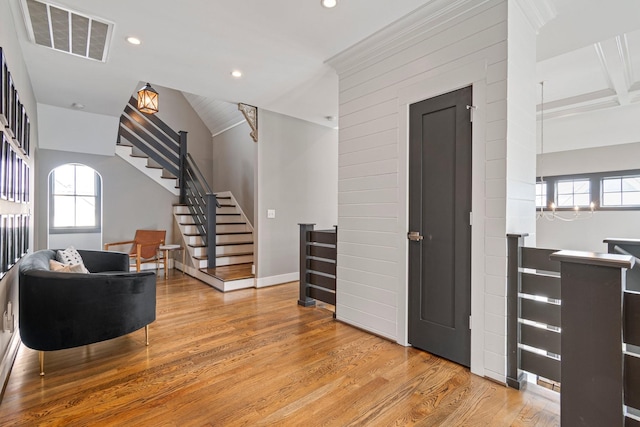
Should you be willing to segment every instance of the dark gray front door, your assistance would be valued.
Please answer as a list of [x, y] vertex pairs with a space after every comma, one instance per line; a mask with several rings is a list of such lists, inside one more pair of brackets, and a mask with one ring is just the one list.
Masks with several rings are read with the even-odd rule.
[[470, 301], [471, 235], [470, 216], [471, 206], [471, 135], [470, 106], [472, 102], [472, 88], [468, 87], [410, 105], [409, 214], [409, 231], [414, 232], [409, 244], [409, 343], [416, 347], [466, 366], [470, 366]]

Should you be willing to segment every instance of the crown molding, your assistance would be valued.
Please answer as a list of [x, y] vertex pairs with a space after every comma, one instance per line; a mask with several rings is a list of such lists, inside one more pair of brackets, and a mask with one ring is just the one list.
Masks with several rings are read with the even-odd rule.
[[516, 2], [520, 7], [524, 13], [527, 19], [536, 33], [547, 23], [557, 16], [557, 11], [555, 7], [555, 0], [516, 0]]
[[339, 74], [356, 67], [361, 64], [364, 59], [368, 59], [374, 56], [379, 56], [396, 48], [403, 43], [452, 20], [459, 16], [494, 0], [432, 0], [415, 11], [392, 23], [368, 37], [325, 61], [329, 65], [333, 67]]

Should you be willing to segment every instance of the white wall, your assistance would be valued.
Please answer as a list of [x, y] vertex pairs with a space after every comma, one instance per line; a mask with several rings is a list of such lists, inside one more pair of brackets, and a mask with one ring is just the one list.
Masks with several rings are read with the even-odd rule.
[[[0, 45], [3, 51], [21, 101], [25, 107], [31, 124], [31, 158], [22, 157], [30, 167], [30, 184], [31, 203], [27, 204], [15, 203], [0, 199], [0, 214], [21, 214], [32, 213], [31, 220], [31, 230], [33, 230], [34, 192], [34, 162], [37, 157], [38, 137], [38, 117], [36, 101], [17, 35], [17, 30], [14, 23], [11, 2], [0, 1]], [[12, 366], [14, 357], [20, 345], [18, 329], [12, 331], [0, 331], [0, 382], [4, 384]], [[10, 301], [13, 308], [12, 312], [16, 315], [14, 324], [18, 325], [19, 306], [17, 270], [14, 266], [0, 281], [0, 312], [4, 313], [7, 309]], [[30, 237], [31, 243], [29, 247], [33, 248], [34, 232], [32, 232]]]
[[213, 138], [213, 155], [211, 188], [215, 192], [231, 191], [251, 224], [253, 224], [255, 189], [255, 172], [257, 145], [249, 135], [250, 129], [248, 123], [244, 122], [218, 135]]
[[[537, 246], [549, 248], [607, 252], [606, 244], [602, 243], [605, 238], [640, 238], [640, 211], [596, 211], [593, 215], [581, 220], [573, 222], [538, 220], [536, 232]], [[547, 176], [623, 170], [640, 169], [640, 142], [593, 148], [547, 153], [538, 156], [538, 175]], [[632, 130], [637, 128], [637, 119], [629, 121], [623, 126]], [[609, 126], [606, 121], [599, 120], [595, 122], [605, 127]], [[583, 117], [584, 122], [590, 121], [590, 117]], [[566, 212], [559, 215], [567, 216], [571, 214]]]
[[[511, 12], [512, 2], [497, 0], [459, 4], [455, 8], [446, 2], [433, 2], [329, 61], [339, 73], [340, 91], [338, 280], [337, 311], [339, 319], [407, 345], [407, 174], [408, 150], [407, 111], [410, 103], [473, 84], [475, 110], [473, 124], [472, 336], [471, 370], [504, 382], [506, 369], [505, 343], [506, 233], [510, 228], [533, 226], [532, 214], [526, 212], [533, 200], [533, 192], [527, 190], [524, 197], [516, 193], [526, 180], [532, 186], [535, 169], [535, 85], [526, 81], [535, 71], [535, 38], [533, 28], [519, 11]], [[514, 54], [513, 64], [507, 62], [507, 33], [514, 40], [508, 54]], [[513, 127], [507, 128], [507, 116], [514, 116]], [[517, 49], [532, 50], [529, 56]], [[507, 84], [512, 73], [514, 84]]]
[[[257, 201], [254, 214], [254, 223], [256, 240], [257, 268], [257, 287], [298, 280], [299, 276], [299, 223], [316, 223], [318, 228], [328, 229], [337, 223], [337, 162], [338, 154], [336, 130], [287, 116], [259, 109], [259, 140], [257, 144], [257, 164], [256, 181]], [[267, 219], [267, 209], [276, 209], [275, 219]]]
[[38, 104], [38, 127], [41, 137], [39, 143], [41, 149], [53, 149], [63, 151], [76, 152], [101, 155], [114, 155], [119, 123], [119, 117], [115, 117], [80, 111], [43, 104]]
[[[93, 250], [103, 250], [102, 233], [80, 233], [58, 234], [49, 234], [48, 247], [55, 249], [64, 249], [70, 246], [77, 248]], [[128, 249], [124, 247], [116, 249], [119, 250], [125, 251]]]

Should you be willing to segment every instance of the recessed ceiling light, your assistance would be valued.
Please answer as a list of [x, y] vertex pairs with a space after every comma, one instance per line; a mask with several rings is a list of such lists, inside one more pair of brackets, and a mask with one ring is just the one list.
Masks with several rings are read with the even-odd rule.
[[127, 37], [126, 40], [128, 42], [131, 44], [135, 45], [139, 45], [141, 44], [141, 40], [135, 37], [131, 36], [129, 37]]
[[337, 0], [321, 0], [321, 5], [326, 8], [332, 8], [336, 6], [337, 4]]
[[231, 75], [236, 78], [238, 78], [242, 77], [242, 72], [238, 70], [235, 70], [231, 72]]

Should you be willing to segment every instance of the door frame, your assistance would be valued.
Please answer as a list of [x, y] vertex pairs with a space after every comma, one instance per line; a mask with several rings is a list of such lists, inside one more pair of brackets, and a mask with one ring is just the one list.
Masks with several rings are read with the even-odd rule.
[[471, 372], [480, 376], [485, 376], [484, 341], [484, 296], [485, 292], [484, 279], [484, 260], [485, 162], [485, 135], [487, 108], [486, 92], [487, 82], [487, 63], [483, 60], [453, 69], [437, 69], [432, 76], [403, 88], [398, 91], [399, 130], [399, 162], [398, 166], [399, 186], [399, 219], [398, 246], [400, 253], [398, 267], [400, 280], [398, 294], [397, 324], [398, 328], [398, 343], [408, 347], [408, 290], [409, 286], [408, 263], [408, 241], [406, 234], [408, 230], [409, 174], [409, 105], [414, 103], [472, 85], [473, 104], [476, 108], [472, 112], [472, 199], [473, 223], [471, 233], [471, 349], [470, 367]]

